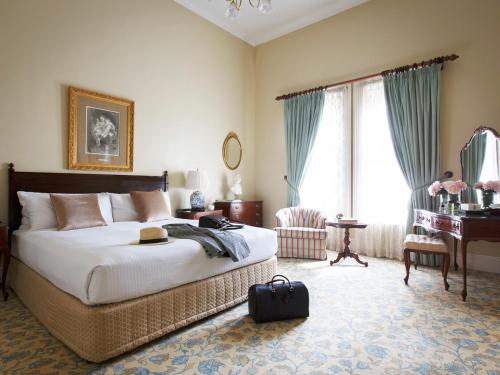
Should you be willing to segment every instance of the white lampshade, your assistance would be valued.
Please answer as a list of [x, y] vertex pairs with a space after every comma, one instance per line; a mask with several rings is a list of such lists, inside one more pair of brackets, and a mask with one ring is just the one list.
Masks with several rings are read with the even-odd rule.
[[208, 174], [204, 171], [194, 170], [190, 170], [188, 173], [186, 184], [186, 188], [188, 189], [195, 190], [203, 190], [208, 188]]

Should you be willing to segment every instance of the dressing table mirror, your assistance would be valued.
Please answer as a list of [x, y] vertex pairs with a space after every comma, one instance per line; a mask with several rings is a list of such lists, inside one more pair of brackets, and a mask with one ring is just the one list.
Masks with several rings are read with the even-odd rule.
[[479, 181], [483, 182], [500, 179], [500, 140], [498, 132], [495, 129], [487, 127], [479, 127], [473, 133], [470, 139], [464, 146], [461, 151], [460, 157], [462, 170], [462, 180], [467, 183], [468, 187], [462, 194], [462, 202], [467, 203], [476, 203], [481, 202], [481, 192], [473, 187]]
[[222, 153], [224, 163], [228, 169], [233, 170], [237, 169], [241, 162], [242, 156], [242, 148], [241, 143], [236, 133], [230, 132], [226, 137], [223, 144]]

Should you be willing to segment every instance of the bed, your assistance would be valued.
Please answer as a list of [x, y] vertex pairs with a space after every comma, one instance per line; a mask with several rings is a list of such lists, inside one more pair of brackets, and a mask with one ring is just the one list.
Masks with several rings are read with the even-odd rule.
[[[21, 220], [21, 209], [16, 191], [63, 193], [92, 193], [105, 192], [124, 193], [134, 190], [168, 189], [168, 175], [158, 176], [17, 172], [9, 165], [9, 226], [13, 257], [9, 274], [9, 284], [21, 300], [50, 332], [83, 358], [92, 362], [102, 362], [186, 325], [245, 301], [249, 285], [269, 280], [276, 272], [276, 240], [274, 231], [246, 226], [242, 233], [249, 245], [252, 255], [240, 262], [233, 262], [228, 258], [209, 259], [200, 245], [193, 241], [179, 239], [172, 244], [161, 246], [139, 246], [132, 243], [137, 240], [140, 228], [149, 225], [137, 222], [118, 222], [105, 227], [89, 228], [63, 232], [51, 229], [34, 231], [18, 230]], [[172, 219], [154, 225], [178, 222], [182, 219]]]

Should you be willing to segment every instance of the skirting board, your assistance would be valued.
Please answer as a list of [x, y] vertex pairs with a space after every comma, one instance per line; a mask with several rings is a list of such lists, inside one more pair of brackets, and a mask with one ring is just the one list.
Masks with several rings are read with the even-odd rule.
[[[467, 269], [469, 269], [494, 273], [500, 273], [500, 256], [496, 257], [492, 256], [477, 254], [470, 252], [467, 255]], [[458, 251], [457, 256], [457, 262], [460, 268], [462, 263], [460, 251]]]

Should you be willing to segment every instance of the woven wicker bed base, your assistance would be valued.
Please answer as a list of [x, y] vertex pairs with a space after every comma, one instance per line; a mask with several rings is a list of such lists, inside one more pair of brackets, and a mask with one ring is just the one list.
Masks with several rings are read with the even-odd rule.
[[159, 337], [196, 321], [245, 301], [247, 297], [248, 288], [253, 284], [269, 281], [276, 272], [277, 258], [271, 259], [228, 272], [224, 274], [151, 295], [119, 303], [95, 306], [87, 306], [79, 300], [56, 287], [47, 280], [13, 257], [9, 277], [10, 285], [22, 301], [39, 321], [53, 334], [81, 357], [92, 362], [101, 362], [130, 350]]

